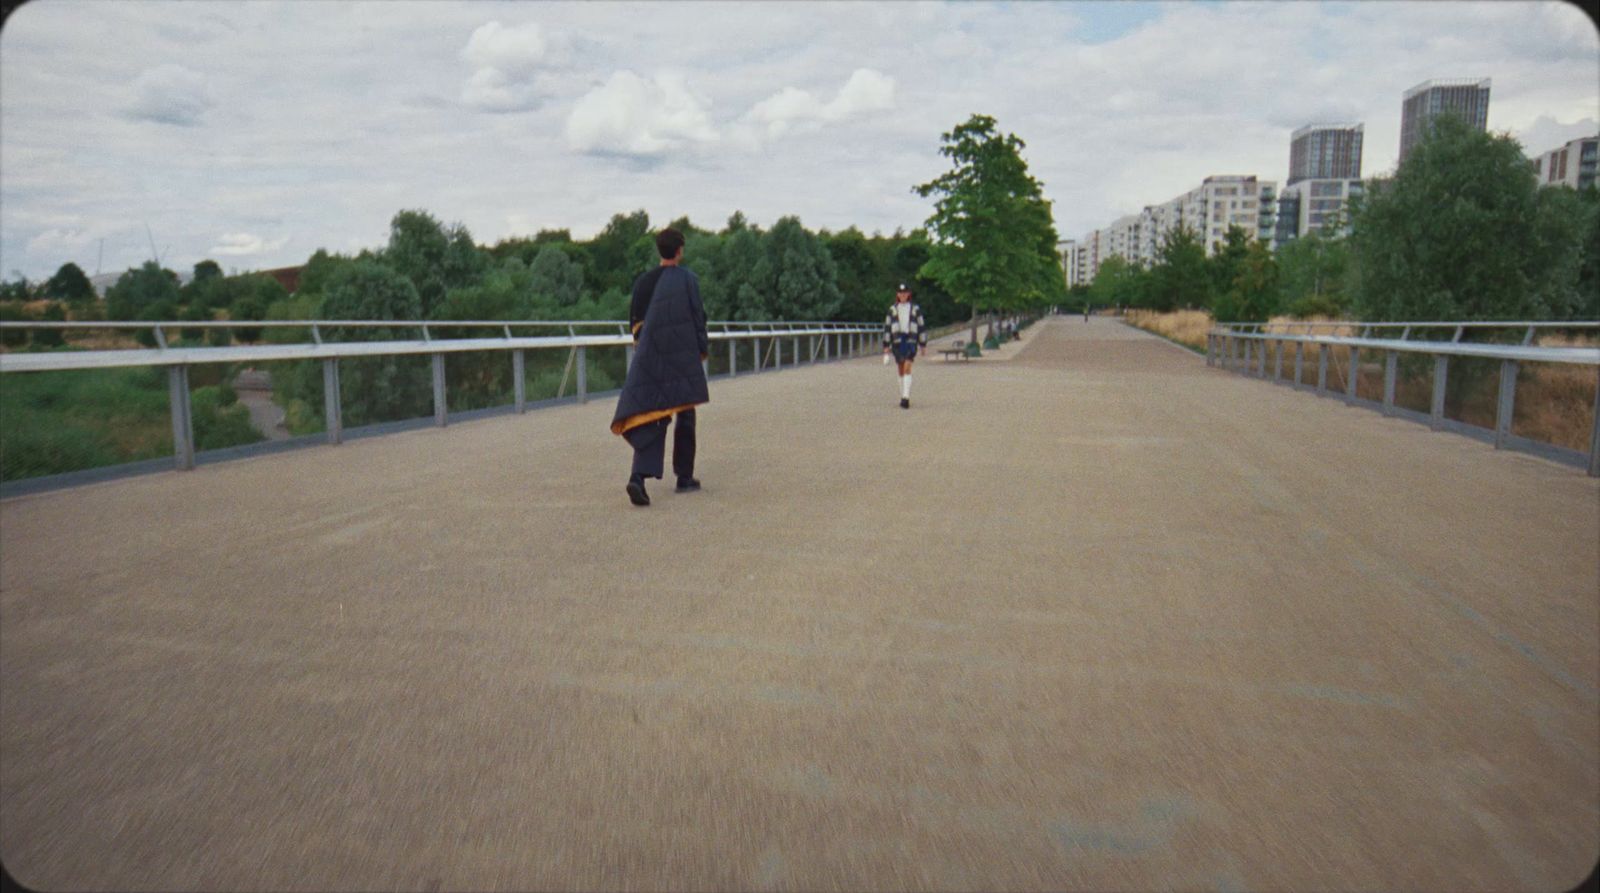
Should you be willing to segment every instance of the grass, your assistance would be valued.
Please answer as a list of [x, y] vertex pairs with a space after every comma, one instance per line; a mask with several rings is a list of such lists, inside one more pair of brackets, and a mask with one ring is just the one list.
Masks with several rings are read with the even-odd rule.
[[0, 394], [0, 480], [11, 480], [172, 455], [172, 434], [165, 376], [161, 369], [139, 368], [8, 374]]
[[[1594, 367], [1552, 363], [1520, 364], [1511, 432], [1526, 438], [1585, 452], [1589, 449], [1597, 388], [1600, 382]], [[1445, 414], [1449, 418], [1486, 428], [1494, 427], [1498, 389], [1498, 364], [1493, 361], [1451, 359], [1449, 376], [1456, 381], [1446, 401]], [[1126, 316], [1128, 323], [1204, 353], [1213, 320], [1207, 311], [1186, 310], [1167, 313], [1131, 309]], [[1403, 358], [1397, 371], [1395, 402], [1400, 406], [1427, 413], [1432, 408], [1432, 359], [1421, 356], [1414, 360]], [[1380, 402], [1383, 395], [1384, 357], [1369, 351], [1363, 353], [1357, 375], [1357, 396]], [[1328, 389], [1341, 392], [1345, 389], [1351, 353], [1347, 347], [1330, 347]], [[1265, 331], [1289, 334], [1304, 334], [1307, 322], [1337, 322], [1329, 317], [1294, 318], [1280, 315], [1269, 320]], [[1600, 347], [1600, 338], [1553, 333], [1539, 336], [1534, 343], [1541, 346]], [[1304, 363], [1305, 383], [1315, 385], [1317, 351], [1307, 350]], [[1352, 326], [1318, 326], [1315, 333], [1348, 336], [1357, 334]], [[1284, 349], [1284, 377], [1293, 378], [1293, 348]], [[1274, 355], [1267, 354], [1269, 374]]]

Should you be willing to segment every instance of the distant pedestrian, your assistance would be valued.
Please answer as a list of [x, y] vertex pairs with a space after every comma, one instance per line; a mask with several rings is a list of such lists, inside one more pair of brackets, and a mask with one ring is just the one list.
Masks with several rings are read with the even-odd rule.
[[904, 410], [910, 407], [911, 376], [912, 364], [919, 349], [926, 349], [927, 334], [922, 308], [912, 300], [912, 290], [908, 284], [900, 283], [896, 295], [896, 302], [890, 307], [886, 318], [883, 339], [884, 350], [886, 358], [892, 354], [897, 363], [901, 399], [900, 405]]
[[1083, 317], [1085, 323], [1089, 320], [1090, 312], [1090, 306], [1087, 302], [1084, 306], [1084, 312]]
[[710, 401], [703, 362], [709, 353], [706, 318], [695, 273], [681, 266], [685, 236], [671, 228], [661, 231], [654, 240], [661, 259], [659, 266], [639, 276], [633, 287], [630, 322], [636, 347], [611, 425], [611, 431], [624, 437], [635, 451], [626, 491], [634, 506], [650, 505], [644, 479], [663, 477], [667, 426], [677, 417], [673, 440], [673, 465], [679, 493], [698, 491], [702, 484], [693, 476], [696, 448], [696, 406]]

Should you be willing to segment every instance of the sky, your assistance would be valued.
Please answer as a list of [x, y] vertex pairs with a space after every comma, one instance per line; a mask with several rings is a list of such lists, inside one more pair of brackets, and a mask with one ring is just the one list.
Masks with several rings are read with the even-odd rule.
[[355, 0], [33, 0], [15, 11], [0, 30], [0, 277], [45, 279], [70, 260], [91, 274], [122, 270], [158, 255], [166, 267], [185, 271], [209, 257], [231, 272], [300, 264], [319, 248], [345, 253], [382, 246], [396, 211], [423, 208], [445, 223], [464, 223], [480, 245], [560, 227], [588, 239], [615, 214], [645, 209], [656, 226], [683, 215], [715, 230], [736, 210], [763, 227], [794, 214], [809, 228], [887, 233], [924, 224], [933, 204], [911, 190], [948, 169], [939, 136], [979, 112], [1026, 142], [1024, 157], [1051, 203], [1059, 236], [1069, 239], [1195, 187], [1208, 174], [1249, 174], [1284, 182], [1292, 130], [1309, 123], [1363, 122], [1365, 177], [1394, 169], [1402, 92], [1425, 79], [1491, 77], [1490, 130], [1513, 134], [1531, 155], [1600, 130], [1600, 33], [1577, 6], [1556, 2], [979, 2], [359, 2]]

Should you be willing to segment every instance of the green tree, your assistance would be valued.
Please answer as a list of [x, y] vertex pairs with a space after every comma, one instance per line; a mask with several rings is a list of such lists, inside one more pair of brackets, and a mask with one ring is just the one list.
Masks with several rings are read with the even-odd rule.
[[179, 288], [176, 274], [159, 266], [155, 261], [146, 261], [142, 266], [124, 272], [107, 292], [107, 315], [111, 320], [170, 319], [171, 315], [152, 317], [144, 314], [157, 305], [176, 307], [179, 301]]
[[529, 286], [542, 302], [547, 302], [557, 307], [570, 307], [578, 303], [582, 296], [583, 286], [583, 269], [572, 259], [568, 252], [554, 245], [544, 245], [528, 267], [528, 277]]
[[1219, 245], [1208, 260], [1207, 264], [1212, 282], [1210, 293], [1214, 298], [1228, 294], [1232, 289], [1248, 250], [1250, 241], [1245, 231], [1236, 224], [1230, 224], [1224, 235], [1224, 241]]
[[459, 223], [446, 228], [428, 212], [420, 210], [402, 210], [391, 219], [389, 242], [379, 256], [385, 265], [407, 277], [416, 289], [423, 313], [429, 313], [442, 301], [447, 290], [474, 284], [486, 267], [486, 259], [476, 247], [468, 230]]
[[823, 244], [835, 263], [839, 288], [843, 298], [840, 311], [840, 318], [859, 321], [873, 321], [881, 314], [884, 301], [882, 295], [883, 284], [887, 277], [887, 271], [882, 268], [875, 253], [870, 248], [864, 235], [853, 226], [823, 238]]
[[0, 282], [0, 301], [17, 301], [21, 302], [30, 300], [33, 296], [33, 288], [25, 276], [19, 275], [17, 279]]
[[1301, 317], [1315, 315], [1338, 316], [1343, 314], [1348, 298], [1345, 286], [1351, 270], [1350, 246], [1344, 237], [1313, 230], [1278, 249], [1276, 253], [1279, 275], [1279, 303], [1289, 314]]
[[652, 234], [648, 214], [642, 209], [629, 214], [614, 214], [606, 225], [585, 247], [592, 260], [592, 278], [588, 286], [598, 293], [614, 287], [629, 290], [635, 277], [645, 270], [638, 268], [636, 247], [641, 239]]
[[1203, 308], [1212, 304], [1212, 281], [1202, 245], [1193, 230], [1185, 226], [1180, 226], [1166, 232], [1157, 250], [1156, 264], [1151, 270], [1149, 301], [1150, 308], [1164, 312], [1180, 308]]
[[937, 196], [934, 211], [926, 223], [933, 240], [931, 255], [922, 272], [938, 283], [959, 302], [972, 309], [972, 339], [977, 341], [977, 313], [1050, 303], [1064, 292], [1055, 251], [1057, 239], [1048, 202], [1043, 199], [1041, 184], [1030, 175], [1021, 153], [1026, 144], [1013, 134], [999, 134], [993, 117], [975, 114], [942, 137], [940, 153], [953, 161], [954, 169], [912, 189], [921, 197]]
[[1350, 242], [1359, 272], [1353, 297], [1357, 316], [1377, 320], [1472, 320], [1565, 318], [1583, 308], [1586, 296], [1578, 295], [1585, 235], [1581, 221], [1561, 220], [1578, 205], [1555, 197], [1543, 198], [1520, 145], [1510, 136], [1481, 132], [1452, 115], [1438, 116], [1390, 181], [1370, 181], [1363, 195], [1352, 201]]
[[76, 305], [93, 301], [96, 297], [96, 293], [86, 274], [74, 262], [67, 262], [44, 284], [43, 291], [44, 296]]
[[[1229, 293], [1244, 321], [1267, 320], [1278, 312], [1278, 273], [1275, 259], [1264, 241], [1257, 240], [1249, 243], [1243, 257], [1239, 262], [1237, 272]], [[1235, 319], [1223, 321], [1241, 321]]]
[[1091, 286], [1091, 296], [1094, 303], [1107, 306], [1143, 307], [1148, 305], [1151, 283], [1150, 273], [1137, 264], [1117, 255], [1112, 255], [1101, 263]]
[[[352, 427], [373, 422], [411, 418], [427, 414], [431, 406], [431, 377], [427, 360], [404, 355], [341, 360], [340, 392], [345, 424]], [[321, 309], [324, 318], [339, 320], [382, 320], [415, 321], [423, 318], [420, 295], [409, 277], [380, 263], [369, 260], [358, 260], [340, 269], [328, 283]], [[400, 328], [374, 327], [335, 327], [330, 333], [331, 339], [346, 342], [396, 340], [416, 337], [415, 326]], [[312, 392], [307, 402], [321, 415], [321, 382], [313, 369], [314, 378], [302, 392]]]
[[806, 230], [797, 217], [784, 216], [761, 239], [761, 253], [741, 291], [741, 298], [747, 318], [769, 320], [827, 320], [836, 313], [843, 301], [837, 285], [837, 268], [832, 258], [816, 235]]

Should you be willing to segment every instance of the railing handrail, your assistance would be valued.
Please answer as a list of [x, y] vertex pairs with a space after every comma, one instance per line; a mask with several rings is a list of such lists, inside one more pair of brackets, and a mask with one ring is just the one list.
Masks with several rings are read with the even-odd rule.
[[[1206, 365], [1232, 369], [1242, 364], [1244, 373], [1266, 378], [1267, 354], [1274, 353], [1272, 379], [1280, 382], [1287, 345], [1295, 345], [1293, 387], [1300, 389], [1307, 344], [1317, 346], [1317, 394], [1324, 394], [1331, 346], [1350, 349], [1344, 396], [1347, 403], [1362, 402], [1357, 393], [1356, 359], [1364, 349], [1382, 353], [1385, 357], [1382, 410], [1387, 416], [1405, 411], [1396, 406], [1397, 364], [1400, 353], [1431, 355], [1434, 359], [1432, 404], [1428, 415], [1422, 418], [1434, 429], [1451, 427], [1470, 432], [1471, 426], [1445, 418], [1446, 384], [1451, 357], [1499, 360], [1499, 384], [1493, 440], [1496, 448], [1518, 445], [1512, 426], [1519, 363], [1559, 363], [1600, 367], [1600, 347], [1533, 346], [1534, 329], [1555, 327], [1582, 328], [1600, 327], [1600, 323], [1584, 321], [1568, 323], [1523, 321], [1501, 324], [1479, 322], [1477, 325], [1527, 329], [1521, 344], [1461, 343], [1460, 338], [1469, 322], [1437, 324], [1455, 327], [1455, 336], [1449, 341], [1406, 340], [1412, 328], [1429, 326], [1424, 323], [1368, 323], [1350, 321], [1324, 324], [1360, 329], [1361, 337], [1259, 331], [1259, 324], [1218, 324], [1207, 333]], [[1542, 448], [1585, 460], [1589, 477], [1600, 477], [1600, 382], [1597, 386], [1588, 454], [1544, 443]], [[1405, 326], [1399, 339], [1365, 337], [1372, 329]]]
[[1222, 332], [1220, 336], [1254, 340], [1326, 345], [1402, 352], [1538, 362], [1574, 363], [1584, 365], [1600, 365], [1600, 347], [1546, 347], [1531, 345], [1508, 345], [1390, 339], [1357, 338], [1337, 336], [1298, 335], [1271, 333], [1256, 333]]
[[[99, 350], [0, 353], [0, 373], [49, 371], [148, 366], [166, 366], [310, 359], [336, 359], [369, 356], [457, 353], [471, 351], [627, 346], [634, 342], [624, 323], [612, 321], [608, 325], [623, 328], [616, 334], [576, 334], [446, 339], [398, 339], [371, 341], [176, 347]], [[880, 324], [798, 323], [776, 323], [787, 328], [708, 331], [708, 340], [725, 341], [778, 337], [848, 334], [873, 334], [882, 330]], [[501, 328], [509, 323], [495, 323]]]
[[1334, 327], [1391, 328], [1399, 327], [1422, 328], [1471, 327], [1520, 328], [1526, 327], [1545, 328], [1600, 328], [1600, 321], [1527, 321], [1523, 320], [1489, 321], [1414, 321], [1374, 322], [1355, 320], [1327, 320], [1321, 321], [1280, 320], [1260, 322], [1213, 322], [1214, 329], [1227, 328], [1275, 326], [1305, 327]]
[[[235, 320], [53, 321], [36, 320], [22, 321], [0, 321], [0, 328], [15, 329], [64, 329], [101, 328], [105, 329], [202, 328], [318, 327], [372, 327], [405, 328], [536, 326], [557, 327], [573, 326], [610, 327], [628, 324], [624, 320], [363, 320], [302, 319], [298, 320]], [[882, 325], [873, 322], [772, 320], [768, 321], [708, 321], [706, 326], [739, 327], [768, 326], [845, 327]]]

